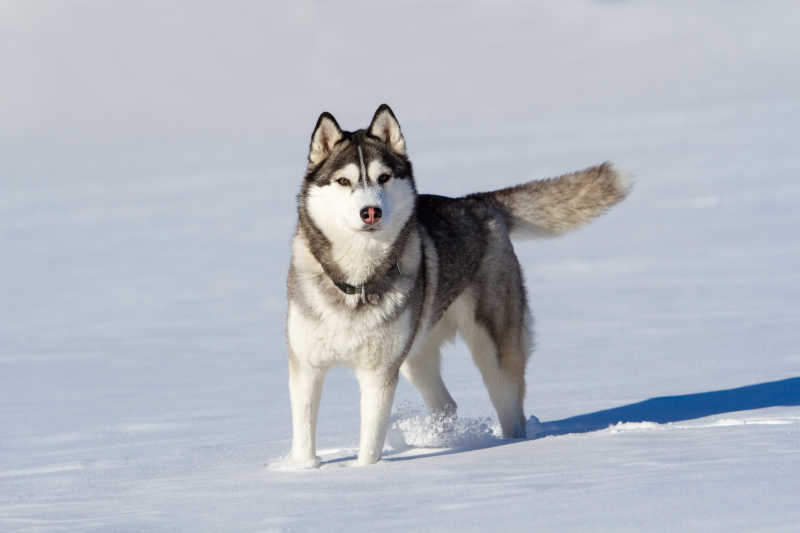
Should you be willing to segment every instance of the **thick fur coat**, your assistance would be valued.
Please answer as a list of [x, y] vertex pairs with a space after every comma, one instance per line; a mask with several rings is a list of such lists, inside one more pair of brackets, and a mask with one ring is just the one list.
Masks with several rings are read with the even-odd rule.
[[330, 366], [341, 364], [354, 369], [361, 391], [361, 431], [358, 463], [367, 465], [380, 459], [398, 375], [402, 373], [420, 392], [427, 406], [435, 412], [454, 414], [457, 405], [440, 378], [440, 345], [460, 333], [468, 344], [498, 416], [505, 438], [525, 437], [526, 420], [523, 410], [526, 365], [532, 345], [529, 312], [520, 268], [510, 237], [559, 234], [584, 224], [624, 198], [630, 186], [624, 176], [608, 163], [556, 178], [459, 198], [418, 194], [402, 131], [390, 107], [379, 106], [368, 129], [344, 132], [330, 113], [322, 113], [312, 134], [307, 167], [298, 199], [298, 225], [293, 241], [288, 283], [287, 337], [289, 349], [289, 377], [293, 432], [290, 461], [301, 466], [316, 466], [315, 429], [323, 379]]

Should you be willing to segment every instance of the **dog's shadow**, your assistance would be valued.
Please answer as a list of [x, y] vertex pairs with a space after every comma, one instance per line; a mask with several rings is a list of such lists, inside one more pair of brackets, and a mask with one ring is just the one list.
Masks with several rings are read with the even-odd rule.
[[[800, 376], [778, 381], [767, 382], [738, 388], [682, 395], [657, 397], [631, 404], [563, 419], [539, 423], [533, 418], [527, 422], [529, 433], [538, 432], [527, 439], [529, 441], [552, 436], [586, 433], [605, 429], [618, 423], [646, 422], [667, 423], [695, 419], [717, 414], [780, 406], [791, 406], [800, 405]], [[408, 456], [384, 456], [384, 461], [401, 461], [459, 453], [473, 450], [518, 443], [522, 439], [504, 439], [481, 446], [453, 448]]]

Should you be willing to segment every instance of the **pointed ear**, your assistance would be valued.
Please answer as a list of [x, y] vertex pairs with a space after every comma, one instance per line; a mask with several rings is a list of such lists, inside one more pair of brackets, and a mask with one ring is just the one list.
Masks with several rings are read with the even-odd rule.
[[376, 111], [368, 130], [369, 134], [381, 139], [390, 148], [398, 154], [406, 155], [406, 151], [405, 142], [398, 122], [390, 107], [386, 104], [382, 104]]
[[342, 131], [332, 114], [324, 111], [319, 118], [312, 134], [308, 158], [311, 165], [317, 165], [326, 159], [331, 153], [334, 146], [343, 136]]

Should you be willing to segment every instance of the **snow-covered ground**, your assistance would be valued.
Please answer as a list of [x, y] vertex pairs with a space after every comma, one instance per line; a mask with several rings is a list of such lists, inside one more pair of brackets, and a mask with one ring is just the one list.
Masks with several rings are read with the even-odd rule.
[[[433, 7], [290, 4], [143, 4], [19, 1], [0, 6], [0, 65], [0, 357], [0, 531], [396, 531], [579, 530], [795, 531], [800, 515], [800, 158], [799, 10], [794, 2], [565, 2], [549, 10], [515, 3], [443, 3]], [[323, 466], [313, 471], [284, 471], [279, 460], [289, 449], [290, 426], [284, 340], [285, 272], [308, 136], [318, 113], [328, 108], [346, 128], [363, 127], [382, 100], [392, 104], [404, 128], [420, 191], [454, 195], [566, 172], [610, 159], [635, 174], [636, 188], [627, 200], [595, 224], [562, 238], [518, 244], [536, 323], [537, 347], [529, 367], [526, 412], [542, 421], [540, 437], [517, 442], [498, 440], [490, 402], [463, 344], [457, 343], [445, 354], [445, 380], [459, 404], [459, 417], [445, 424], [427, 419], [417, 392], [401, 381], [383, 462], [371, 467], [353, 467], [358, 432], [357, 385], [344, 369], [328, 375], [317, 434]]]

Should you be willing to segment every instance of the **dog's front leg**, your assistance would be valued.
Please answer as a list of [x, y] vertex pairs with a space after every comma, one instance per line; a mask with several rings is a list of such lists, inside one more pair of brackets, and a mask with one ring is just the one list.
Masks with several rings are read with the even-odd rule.
[[362, 465], [373, 464], [379, 460], [388, 428], [388, 422], [394, 395], [398, 380], [398, 369], [393, 369], [357, 370], [357, 376], [360, 387], [360, 404], [361, 414], [360, 445], [358, 457], [358, 463]]
[[315, 437], [317, 418], [325, 369], [316, 368], [298, 360], [293, 356], [289, 357], [289, 382], [292, 417], [292, 443], [290, 457], [290, 462], [296, 465], [308, 468], [319, 467], [319, 459], [316, 455], [315, 448]]

